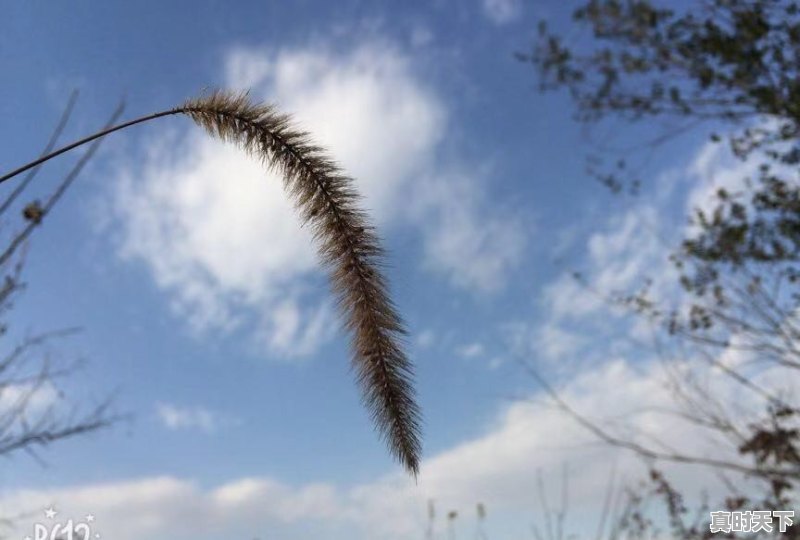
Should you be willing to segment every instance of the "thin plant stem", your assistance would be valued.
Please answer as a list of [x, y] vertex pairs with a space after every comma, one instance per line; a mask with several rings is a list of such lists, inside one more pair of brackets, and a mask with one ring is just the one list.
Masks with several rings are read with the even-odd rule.
[[[59, 121], [41, 155], [44, 156], [51, 152], [67, 124], [71, 116], [71, 114], [78, 97], [78, 90], [72, 91], [72, 93]], [[35, 177], [40, 167], [33, 167], [23, 180], [14, 189], [0, 206], [0, 215], [4, 214]]]
[[125, 129], [129, 127], [163, 117], [183, 113], [183, 108], [175, 108], [168, 110], [159, 112], [140, 117], [121, 124], [103, 129], [93, 134], [83, 138], [49, 153], [14, 170], [0, 177], [0, 184], [41, 164], [67, 152], [117, 131]]

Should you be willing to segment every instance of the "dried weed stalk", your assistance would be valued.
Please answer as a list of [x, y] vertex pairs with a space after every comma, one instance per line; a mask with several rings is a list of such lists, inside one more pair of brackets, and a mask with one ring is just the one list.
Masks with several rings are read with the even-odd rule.
[[212, 135], [238, 145], [282, 175], [286, 190], [294, 201], [303, 221], [311, 227], [323, 261], [331, 269], [331, 280], [340, 310], [352, 335], [353, 363], [363, 394], [363, 400], [392, 453], [413, 475], [417, 475], [421, 450], [420, 435], [420, 413], [415, 401], [412, 366], [403, 349], [404, 325], [389, 295], [386, 281], [381, 271], [383, 252], [378, 238], [365, 213], [358, 207], [359, 197], [352, 180], [317, 146], [312, 143], [308, 134], [292, 127], [290, 117], [277, 111], [272, 105], [253, 104], [246, 95], [219, 91], [188, 101], [178, 108], [145, 116], [101, 131], [55, 151], [0, 177], [0, 183], [72, 149], [122, 129], [162, 117], [180, 114], [186, 115]]

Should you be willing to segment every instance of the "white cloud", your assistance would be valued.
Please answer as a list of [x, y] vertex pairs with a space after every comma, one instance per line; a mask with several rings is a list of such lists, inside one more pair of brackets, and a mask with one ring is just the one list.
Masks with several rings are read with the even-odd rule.
[[[650, 277], [652, 299], [674, 306], [683, 302], [675, 270], [667, 257], [684, 232], [685, 209], [700, 205], [706, 208], [716, 188], [739, 189], [744, 176], [755, 176], [755, 166], [734, 162], [721, 151], [705, 145], [685, 169], [662, 176], [656, 195], [613, 215], [586, 238], [582, 277], [585, 287], [569, 276], [559, 277], [544, 289], [541, 321], [504, 324], [511, 353], [531, 361], [551, 381], [560, 381], [559, 394], [577, 411], [624, 440], [633, 440], [654, 449], [750, 465], [750, 457], [739, 455], [737, 443], [724, 438], [720, 432], [703, 428], [689, 420], [693, 416], [723, 411], [743, 434], [748, 434], [750, 422], [762, 416], [766, 403], [755, 392], [747, 391], [731, 377], [701, 359], [697, 350], [647, 341], [642, 320], [610, 306], [602, 295], [637, 291]], [[426, 497], [447, 501], [447, 506], [463, 511], [479, 500], [493, 508], [536, 508], [535, 469], [553, 472], [566, 461], [573, 472], [570, 488], [570, 510], [581, 517], [597, 515], [612, 462], [632, 481], [643, 469], [630, 453], [616, 453], [559, 410], [517, 401], [507, 409], [494, 427], [483, 436], [461, 444], [423, 463], [419, 486]], [[661, 464], [673, 483], [693, 504], [704, 489], [713, 504], [726, 490], [708, 467]], [[775, 371], [751, 370], [754, 383], [776, 395], [797, 395], [797, 381]], [[724, 365], [742, 366], [749, 358], [736, 348], [741, 342], [734, 336], [731, 349], [710, 351]], [[685, 401], [674, 392], [675, 376], [683, 389], [693, 388], [698, 392]], [[689, 186], [672, 181], [679, 175], [695, 182]], [[704, 402], [703, 397], [712, 395], [714, 402]], [[691, 384], [679, 377], [691, 375]]]
[[[717, 143], [707, 142], [699, 150], [687, 169], [687, 176], [692, 183], [685, 205], [687, 214], [694, 216], [697, 209], [702, 210], [708, 216], [719, 203], [718, 192], [723, 188], [729, 195], [746, 194], [751, 188], [758, 188], [759, 166], [765, 161], [757, 154], [744, 161], [735, 157], [727, 145]], [[770, 172], [786, 179], [800, 180], [796, 168], [773, 163]], [[746, 196], [739, 201], [749, 208], [749, 197]], [[687, 228], [690, 233], [696, 230], [691, 226]]]
[[41, 384], [29, 383], [0, 385], [0, 415], [24, 411], [27, 421], [31, 421], [53, 407], [60, 400], [60, 393], [50, 381]]
[[520, 0], [482, 0], [482, 4], [484, 12], [488, 18], [498, 25], [506, 24], [519, 18], [522, 12], [522, 5]]
[[688, 175], [694, 183], [686, 202], [686, 212], [692, 215], [697, 208], [707, 212], [713, 209], [718, 201], [716, 194], [720, 188], [724, 188], [730, 193], [735, 193], [743, 189], [747, 178], [753, 179], [756, 175], [760, 161], [756, 160], [740, 161], [733, 156], [727, 146], [717, 143], [707, 142], [700, 149], [687, 169]]
[[512, 214], [489, 211], [481, 202], [487, 199], [486, 190], [468, 175], [450, 174], [440, 178], [431, 178], [425, 181], [418, 192], [416, 217], [429, 225], [425, 226], [425, 262], [427, 267], [446, 275], [454, 285], [479, 293], [490, 293], [503, 289], [510, 271], [518, 265], [524, 252], [529, 226]]
[[265, 314], [266, 323], [262, 326], [271, 330], [262, 334], [262, 339], [270, 349], [276, 351], [289, 358], [310, 355], [332, 336], [335, 330], [339, 327], [332, 309], [325, 303], [314, 309], [302, 309], [295, 299], [286, 299], [274, 307], [271, 312]]
[[[366, 200], [365, 205], [382, 224], [399, 217], [416, 225], [423, 235], [427, 266], [448, 276], [455, 285], [487, 291], [501, 289], [504, 276], [519, 260], [525, 243], [521, 225], [507, 214], [494, 213], [480, 202], [488, 198], [480, 178], [459, 172], [462, 164], [438, 164], [435, 159], [448, 120], [444, 102], [414, 77], [407, 57], [385, 46], [372, 44], [357, 49], [338, 72], [330, 69], [338, 60], [315, 52], [301, 51], [279, 59], [273, 69], [277, 73], [275, 89], [264, 97], [272, 97], [301, 122], [357, 180]], [[236, 53], [239, 57], [255, 54], [251, 51]], [[396, 204], [400, 197], [407, 202], [402, 205]]]
[[584, 319], [608, 308], [607, 295], [625, 293], [642, 286], [647, 278], [658, 278], [660, 283], [667, 281], [672, 275], [668, 258], [670, 245], [663, 241], [666, 223], [660, 218], [658, 208], [651, 204], [640, 204], [610, 219], [606, 225], [590, 235], [586, 243], [586, 258], [580, 264], [586, 269], [581, 272], [580, 281], [571, 275], [562, 275], [544, 288], [544, 306], [552, 321]]
[[171, 430], [192, 429], [198, 429], [207, 433], [213, 433], [224, 424], [231, 423], [226, 417], [220, 414], [199, 406], [191, 407], [183, 407], [168, 403], [158, 403], [156, 406], [156, 414], [164, 426]]
[[[121, 171], [113, 196], [114, 215], [120, 220], [120, 254], [128, 260], [145, 262], [159, 288], [169, 291], [173, 311], [187, 319], [194, 330], [230, 329], [243, 325], [256, 326], [256, 339], [277, 357], [303, 356], [313, 352], [332, 335], [329, 308], [314, 297], [319, 270], [310, 234], [299, 223], [277, 177], [233, 147], [218, 142], [193, 129], [187, 133], [165, 135], [151, 143], [143, 163]], [[426, 266], [462, 288], [490, 292], [503, 286], [505, 274], [517, 263], [524, 245], [523, 236], [505, 216], [496, 215], [480, 201], [484, 195], [477, 179], [447, 172], [472, 166], [440, 162], [436, 159], [447, 125], [446, 102], [417, 78], [407, 56], [387, 44], [370, 42], [338, 55], [323, 47], [278, 50], [236, 49], [228, 55], [225, 67], [227, 87], [249, 89], [255, 97], [273, 101], [294, 117], [356, 180], [366, 207], [380, 228], [401, 224], [412, 225], [422, 235]]]
[[548, 360], [562, 360], [574, 354], [586, 345], [586, 337], [576, 332], [572, 332], [563, 327], [551, 322], [549, 322], [535, 329], [535, 343], [542, 356]]
[[[538, 506], [535, 484], [539, 469], [547, 482], [557, 483], [563, 463], [570, 469], [570, 509], [587, 526], [594, 529], [613, 464], [627, 481], [635, 480], [644, 469], [634, 457], [594, 443], [594, 437], [545, 401], [517, 401], [508, 406], [481, 435], [424, 460], [417, 484], [400, 472], [348, 488], [316, 483], [293, 486], [265, 477], [247, 477], [206, 488], [186, 480], [166, 476], [58, 489], [5, 491], [0, 497], [0, 507], [12, 514], [54, 504], [64, 518], [94, 513], [104, 536], [127, 540], [146, 535], [175, 538], [215, 538], [222, 534], [254, 537], [263, 531], [280, 532], [281, 538], [307, 538], [311, 526], [326, 538], [383, 538], [389, 540], [414, 537], [423, 534], [427, 500], [435, 500], [438, 507], [469, 515], [477, 501], [486, 504], [490, 515], [501, 512], [523, 527]], [[576, 410], [603, 423], [608, 429], [617, 429], [620, 417], [637, 431], [632, 436], [648, 442], [652, 436], [703, 455], [707, 452], [719, 457], [720, 451], [687, 422], [658, 410], [673, 403], [658, 364], [634, 370], [624, 361], [614, 358], [603, 365], [576, 375], [560, 391]], [[713, 487], [714, 477], [687, 466], [667, 468], [671, 479], [691, 499], [699, 494], [700, 487]], [[20, 522], [15, 532], [24, 537], [26, 522]], [[489, 521], [490, 534], [503, 523]], [[614, 399], [607, 398], [613, 389]]]
[[[712, 434], [669, 411], [682, 411], [668, 385], [671, 376], [686, 369], [685, 364], [660, 356], [668, 370], [663, 372], [655, 348], [633, 350], [630, 338], [643, 338], [642, 326], [607, 303], [603, 294], [633, 292], [643, 285], [646, 278], [653, 278], [653, 297], [677, 302], [677, 276], [668, 259], [671, 243], [682, 231], [673, 208], [683, 208], [702, 188], [686, 190], [686, 184], [661, 185], [656, 196], [613, 214], [605, 223], [595, 224], [593, 231], [583, 241], [582, 284], [569, 276], [558, 277], [545, 287], [540, 320], [502, 324], [511, 354], [533, 362], [552, 381], [561, 381], [560, 393], [571, 406], [615, 434], [660, 449], [660, 444], [693, 455], [741, 461], [734, 445], [719, 443]], [[552, 476], [566, 462], [571, 470], [570, 507], [574, 515], [597, 516], [614, 461], [630, 482], [644, 471], [632, 454], [620, 453], [600, 444], [596, 438], [558, 409], [520, 401], [511, 405], [484, 436], [465, 442], [424, 462], [414, 507], [421, 511], [423, 499], [433, 498], [460, 512], [468, 512], [478, 500], [493, 508], [521, 512], [537, 506], [535, 487], [537, 468]], [[764, 409], [753, 395], [744, 396], [733, 380], [699, 362], [693, 374], [713, 396], [747, 414], [734, 418], [746, 432], [747, 416]], [[708, 469], [667, 465], [671, 480], [690, 499], [696, 501], [701, 489], [709, 489], [712, 503], [723, 490]], [[690, 176], [713, 161], [705, 149], [683, 173]], [[726, 170], [726, 185], [732, 185], [741, 172]], [[726, 363], [741, 361], [732, 350], [721, 355]], [[781, 382], [763, 379], [766, 387], [780, 387]], [[718, 176], [719, 166], [703, 174]], [[407, 528], [404, 532], [408, 537], [419, 532]], [[399, 510], [395, 522], [403, 523]]]
[[[147, 262], [158, 285], [172, 292], [173, 307], [197, 329], [230, 328], [242, 322], [242, 307], [260, 313], [259, 341], [279, 356], [296, 356], [310, 353], [331, 335], [324, 331], [329, 311], [325, 306], [303, 307], [304, 283], [318, 267], [311, 236], [300, 225], [277, 177], [233, 147], [219, 143], [194, 130], [184, 139], [157, 142], [151, 149], [143, 169], [123, 175], [116, 194], [116, 210], [124, 225], [122, 255]], [[392, 218], [397, 205], [392, 202], [401, 187], [429, 160], [429, 153], [441, 135], [443, 113], [437, 101], [414, 79], [404, 58], [390, 49], [363, 47], [346, 56], [333, 56], [323, 50], [286, 50], [275, 53], [238, 49], [229, 55], [226, 67], [230, 87], [254, 87], [255, 95], [277, 101], [284, 110], [294, 112], [298, 121], [354, 175], [373, 215], [381, 224]]]
[[308, 274], [315, 266], [315, 257], [308, 232], [300, 228], [277, 178], [266, 178], [262, 167], [233, 148], [193, 134], [178, 152], [171, 145], [169, 155], [163, 150], [151, 151], [141, 178], [134, 181], [132, 172], [120, 179], [116, 196], [116, 209], [125, 226], [122, 256], [146, 261], [158, 285], [173, 292], [172, 297], [176, 310], [187, 317], [197, 330], [211, 326], [229, 327], [238, 322], [233, 308], [240, 305], [248, 306], [269, 305], [294, 276]]
[[593, 283], [598, 291], [606, 293], [624, 291], [631, 287], [640, 285], [639, 281], [654, 269], [660, 269], [668, 260], [668, 250], [670, 246], [662, 243], [659, 238], [662, 224], [659, 218], [659, 212], [654, 206], [642, 205], [628, 212], [619, 220], [613, 220], [607, 231], [595, 233], [590, 237], [588, 244], [590, 263], [594, 276]]
[[[104, 537], [126, 540], [156, 535], [174, 538], [214, 538], [223, 533], [254, 536], [261, 526], [272, 524], [277, 525], [310, 519], [331, 517], [337, 506], [330, 488], [312, 485], [294, 490], [275, 482], [262, 479], [243, 479], [205, 491], [192, 482], [166, 476], [61, 489], [18, 491], [3, 498], [3, 510], [11, 515], [44, 508], [51, 505], [59, 512], [55, 521], [70, 519], [82, 521], [89, 512], [96, 518], [92, 528]], [[16, 525], [21, 537], [32, 532], [33, 524], [20, 519]], [[43, 514], [31, 520], [48, 523]]]
[[[655, 179], [656, 190], [648, 200], [636, 203], [623, 212], [615, 213], [586, 240], [585, 259], [580, 263], [584, 270], [581, 274], [582, 285], [570, 276], [562, 276], [545, 288], [544, 301], [553, 322], [567, 319], [584, 320], [608, 309], [608, 304], [601, 296], [609, 294], [631, 292], [642, 286], [646, 279], [653, 280], [650, 290], [651, 298], [667, 301], [678, 298], [677, 273], [668, 258], [685, 236], [693, 231], [692, 226], [686, 226], [686, 217], [699, 208], [707, 212], [717, 204], [716, 193], [722, 187], [732, 194], [744, 189], [746, 178], [754, 179], [758, 168], [758, 160], [743, 162], [734, 158], [725, 145], [707, 143], [701, 146], [686, 166], [666, 172]], [[673, 212], [673, 205], [679, 209], [678, 216]]]
[[[402, 206], [396, 204], [400, 191], [415, 180], [415, 176], [430, 167], [434, 149], [443, 137], [447, 114], [440, 99], [415, 76], [408, 58], [395, 49], [374, 42], [357, 48], [348, 54], [336, 55], [321, 49], [284, 50], [276, 54], [255, 50], [236, 50], [229, 56], [229, 82], [233, 88], [255, 88], [254, 92], [258, 97], [278, 103], [282, 110], [292, 113], [302, 128], [307, 129], [313, 136], [356, 180], [359, 190], [365, 197], [365, 205], [380, 224], [395, 218]], [[254, 70], [263, 75], [258, 78], [253, 72], [253, 65], [260, 66]]]

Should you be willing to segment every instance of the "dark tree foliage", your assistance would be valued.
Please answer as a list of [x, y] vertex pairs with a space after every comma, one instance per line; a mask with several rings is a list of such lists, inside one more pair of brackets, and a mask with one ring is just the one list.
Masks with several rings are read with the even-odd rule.
[[768, 129], [740, 133], [744, 139], [736, 147], [744, 151], [770, 143], [790, 141], [793, 148], [780, 154], [789, 163], [800, 163], [800, 149], [795, 141], [800, 129], [800, 9], [797, 3], [784, 0], [710, 0], [697, 3], [697, 10], [679, 14], [646, 1], [592, 0], [574, 12], [573, 19], [578, 24], [589, 26], [599, 46], [586, 51], [571, 50], [541, 22], [539, 29], [540, 36], [531, 53], [518, 55], [521, 59], [531, 62], [539, 72], [542, 90], [567, 88], [574, 99], [579, 121], [594, 121], [612, 113], [635, 121], [648, 116], [671, 115], [685, 118], [734, 121], [769, 115], [777, 121]]
[[[688, 404], [707, 403], [708, 409], [691, 411], [697, 424], [726, 437], [749, 465], [738, 470], [763, 481], [763, 494], [732, 494], [725, 503], [729, 509], [791, 509], [792, 495], [800, 478], [800, 404], [796, 396], [779, 394], [759, 384], [754, 374], [777, 370], [787, 382], [800, 376], [800, 119], [800, 3], [789, 0], [698, 0], [680, 11], [641, 0], [590, 0], [573, 12], [573, 23], [589, 32], [593, 38], [577, 47], [542, 24], [531, 52], [517, 56], [536, 67], [542, 91], [567, 90], [574, 101], [576, 119], [586, 125], [613, 118], [634, 122], [662, 119], [678, 122], [681, 127], [662, 133], [661, 140], [683, 132], [683, 128], [707, 125], [710, 141], [729, 144], [735, 158], [756, 164], [757, 173], [743, 181], [744, 188], [734, 193], [720, 189], [712, 210], [697, 210], [691, 221], [696, 227], [672, 256], [688, 299], [679, 309], [662, 306], [644, 290], [618, 299], [621, 303], [661, 324], [668, 336], [704, 350], [707, 362], [733, 379], [743, 390], [764, 398], [764, 411], [743, 425], [716, 400], [688, 382], [682, 390]], [[627, 443], [623, 445], [649, 457], [703, 463], [679, 452], [671, 456]], [[739, 351], [753, 358], [745, 367], [720, 363], [721, 351]], [[617, 174], [625, 168], [622, 160], [614, 173], [600, 175], [602, 180], [617, 192], [625, 185]], [[674, 524], [676, 537], [698, 537], [699, 530]], [[662, 475], [652, 477], [662, 494], [670, 489]], [[737, 467], [704, 463], [729, 472]], [[682, 514], [674, 504], [668, 505], [671, 515]], [[795, 526], [786, 536], [800, 534]]]
[[[735, 128], [727, 137], [736, 155], [743, 157], [760, 148], [769, 161], [792, 165], [800, 163], [800, 10], [796, 2], [784, 0], [698, 0], [690, 11], [681, 14], [646, 1], [592, 0], [573, 13], [573, 22], [592, 31], [594, 46], [583, 48], [570, 47], [543, 22], [539, 25], [539, 36], [530, 53], [517, 54], [521, 60], [531, 63], [538, 71], [541, 90], [567, 89], [576, 105], [576, 119], [582, 122], [593, 122], [612, 116], [634, 121], [650, 117], [674, 118], [687, 127], [706, 121]], [[622, 187], [617, 176], [610, 174], [603, 177], [614, 190]], [[710, 136], [716, 142], [723, 137], [713, 132]], [[683, 131], [679, 128], [662, 136]]]

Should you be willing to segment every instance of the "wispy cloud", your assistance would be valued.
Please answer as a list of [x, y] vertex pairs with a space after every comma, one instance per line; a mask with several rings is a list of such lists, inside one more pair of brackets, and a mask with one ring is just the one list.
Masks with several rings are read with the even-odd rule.
[[425, 263], [427, 267], [446, 276], [454, 286], [468, 290], [473, 293], [485, 294], [504, 289], [510, 272], [522, 261], [530, 231], [530, 225], [512, 212], [502, 212], [497, 208], [488, 209], [485, 202], [491, 198], [483, 184], [472, 175], [451, 171], [431, 178], [421, 185], [417, 199], [417, 216], [425, 224], [423, 228], [425, 256]]
[[171, 430], [197, 429], [207, 433], [212, 433], [216, 431], [224, 425], [230, 424], [232, 420], [226, 416], [212, 411], [200, 406], [180, 406], [168, 403], [158, 403], [156, 406], [156, 414], [161, 423], [167, 428]]

